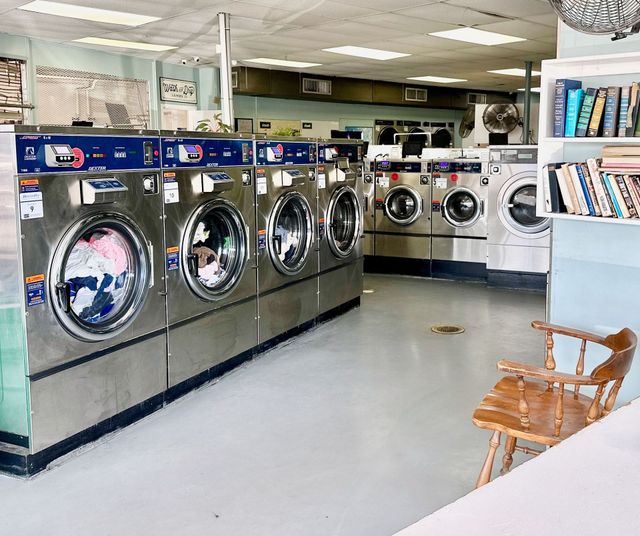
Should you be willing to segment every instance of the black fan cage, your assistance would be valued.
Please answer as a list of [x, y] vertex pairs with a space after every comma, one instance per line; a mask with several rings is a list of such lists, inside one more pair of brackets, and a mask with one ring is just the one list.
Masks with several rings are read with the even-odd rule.
[[551, 5], [565, 24], [582, 33], [595, 34], [607, 34], [622, 31], [631, 27], [640, 21], [640, 0], [549, 0]]

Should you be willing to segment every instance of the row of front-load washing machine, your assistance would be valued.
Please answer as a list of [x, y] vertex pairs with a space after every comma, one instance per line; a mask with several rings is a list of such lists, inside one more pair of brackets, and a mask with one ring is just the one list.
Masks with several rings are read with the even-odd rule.
[[2, 201], [0, 285], [0, 468], [25, 475], [39, 470], [54, 457], [146, 413], [290, 335], [359, 303], [363, 273], [362, 143], [348, 140], [278, 139], [180, 132], [126, 131], [32, 127], [6, 127], [0, 133], [0, 193]]
[[390, 158], [383, 154], [366, 159], [364, 177], [365, 209], [365, 270], [428, 276], [481, 279], [499, 286], [545, 290], [550, 252], [550, 220], [536, 215], [537, 183], [537, 148], [533, 146], [495, 146], [473, 151], [475, 158], [431, 158], [424, 154], [420, 157]]

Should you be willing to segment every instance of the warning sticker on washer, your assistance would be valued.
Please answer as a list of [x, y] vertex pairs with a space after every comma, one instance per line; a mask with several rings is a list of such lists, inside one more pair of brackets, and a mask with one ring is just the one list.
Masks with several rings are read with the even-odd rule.
[[178, 270], [179, 266], [179, 247], [175, 246], [176, 247], [166, 247], [166, 261], [167, 271], [171, 271]]
[[179, 188], [175, 172], [165, 172], [163, 175], [163, 182], [164, 200], [165, 204], [179, 203]]
[[390, 184], [390, 180], [388, 176], [383, 176], [379, 178], [378, 183], [380, 187], [384, 188], [388, 188]]
[[434, 177], [433, 180], [433, 187], [439, 189], [446, 189], [447, 187], [447, 178], [445, 177]]
[[322, 172], [319, 172], [318, 175], [317, 181], [318, 189], [325, 189], [326, 187], [326, 173]]
[[45, 278], [44, 274], [30, 276], [25, 278], [26, 296], [26, 302], [28, 307], [29, 307], [45, 304]]
[[21, 219], [24, 220], [41, 218], [44, 216], [42, 191], [41, 193], [38, 179], [25, 179], [20, 181], [20, 192], [19, 196]]
[[267, 195], [267, 179], [266, 174], [264, 169], [256, 169], [256, 187], [257, 195]]
[[266, 249], [267, 245], [266, 239], [267, 235], [267, 231], [263, 229], [259, 230], [258, 231], [258, 248], [259, 250], [264, 249]]
[[319, 221], [319, 234], [321, 240], [324, 237], [325, 233], [325, 218], [320, 218]]

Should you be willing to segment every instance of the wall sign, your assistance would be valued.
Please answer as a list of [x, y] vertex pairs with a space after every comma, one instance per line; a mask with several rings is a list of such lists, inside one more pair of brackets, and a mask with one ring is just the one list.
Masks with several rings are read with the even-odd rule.
[[260, 128], [263, 129], [271, 129], [271, 122], [269, 121], [260, 121]]
[[197, 104], [197, 82], [166, 78], [160, 77], [160, 97], [162, 101], [175, 102], [190, 104]]
[[302, 129], [312, 129], [313, 127], [312, 123], [310, 122], [303, 122], [302, 125]]

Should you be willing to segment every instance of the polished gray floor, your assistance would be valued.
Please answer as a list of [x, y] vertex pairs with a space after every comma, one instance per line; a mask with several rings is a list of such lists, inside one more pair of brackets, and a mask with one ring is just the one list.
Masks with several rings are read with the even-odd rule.
[[[287, 343], [140, 422], [76, 453], [29, 481], [0, 476], [0, 534], [41, 535], [124, 535], [325, 536], [388, 536], [471, 490], [487, 448], [488, 434], [473, 427], [470, 416], [479, 399], [496, 380], [495, 360], [507, 357], [540, 363], [542, 338], [528, 327], [531, 319], [544, 318], [544, 297], [534, 294], [493, 290], [474, 284], [369, 275], [364, 286], [376, 292], [364, 295], [362, 307]], [[434, 335], [429, 328], [434, 323], [464, 324], [465, 334], [453, 336]]]

